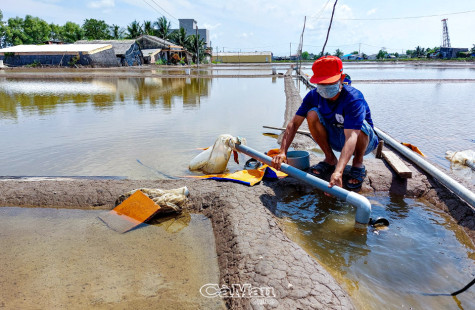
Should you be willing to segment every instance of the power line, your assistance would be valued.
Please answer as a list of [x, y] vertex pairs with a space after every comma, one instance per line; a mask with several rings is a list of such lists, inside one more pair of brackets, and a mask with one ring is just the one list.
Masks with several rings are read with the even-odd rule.
[[[145, 3], [158, 13], [163, 16], [164, 16], [163, 12], [159, 11], [156, 7], [152, 6], [148, 1], [144, 0], [141, 0]], [[152, 1], [156, 4], [157, 3], [153, 0], [150, 1]], [[174, 21], [173, 23], [175, 23]]]
[[324, 6], [323, 6], [319, 12], [314, 15], [313, 15], [309, 18], [314, 19], [319, 19], [322, 14], [331, 0], [327, 0], [327, 1]]
[[[437, 17], [451, 15], [464, 14], [471, 13], [475, 12], [475, 10], [468, 10], [470, 11], [455, 12], [451, 13], [439, 14], [427, 15], [419, 16], [399, 17], [379, 18], [335, 18], [335, 20], [351, 20], [370, 21], [393, 20], [416, 19], [422, 18]], [[328, 18], [323, 18], [326, 19], [330, 19]]]
[[154, 0], [150, 0], [154, 3], [166, 13], [171, 17], [178, 21], [179, 20], [168, 12]]

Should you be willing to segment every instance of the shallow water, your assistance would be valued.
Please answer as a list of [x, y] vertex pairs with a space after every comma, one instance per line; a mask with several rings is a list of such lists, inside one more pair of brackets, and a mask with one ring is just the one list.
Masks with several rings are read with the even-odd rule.
[[[187, 175], [189, 161], [200, 152], [197, 148], [209, 147], [220, 134], [226, 133], [247, 138], [249, 145], [264, 152], [278, 146], [275, 139], [263, 135], [262, 124], [282, 124], [285, 105], [283, 79], [273, 78], [238, 79], [132, 78], [107, 78], [79, 79], [46, 80], [2, 79], [0, 85], [0, 136], [4, 147], [0, 151], [0, 175], [31, 176], [123, 176], [135, 179], [165, 178], [164, 174], [174, 176]], [[228, 169], [238, 169], [237, 165], [231, 162]]]
[[470, 282], [475, 276], [475, 250], [469, 238], [453, 219], [442, 212], [432, 210], [428, 204], [410, 199], [403, 199], [396, 197], [368, 197], [373, 204], [372, 218], [383, 217], [390, 221], [390, 225], [387, 229], [379, 230], [369, 227], [367, 232], [354, 230], [354, 221], [355, 209], [341, 202], [325, 196], [317, 191], [306, 195], [295, 193], [279, 203], [273, 212], [283, 219], [288, 234], [307, 251], [321, 262], [343, 285], [353, 298], [360, 309], [472, 309], [475, 299], [475, 290], [472, 288], [454, 298], [450, 296], [426, 296], [422, 294], [451, 293], [460, 289]]
[[[472, 95], [475, 83], [409, 83], [393, 84], [387, 83], [375, 84], [355, 83], [351, 85], [360, 90], [369, 104], [375, 126], [389, 134], [397, 140], [418, 146], [430, 161], [447, 170], [451, 170], [460, 177], [475, 183], [475, 172], [466, 166], [452, 164], [444, 157], [447, 151], [475, 150], [475, 122], [473, 121], [475, 113], [475, 102]], [[475, 73], [472, 69], [443, 69], [451, 71], [450, 75], [455, 77], [461, 72], [469, 72]], [[301, 83], [297, 82], [302, 98], [308, 93], [309, 89]], [[352, 74], [352, 79], [359, 79], [368, 71], [361, 70], [356, 74]], [[437, 78], [434, 73], [425, 78]], [[407, 75], [409, 79], [415, 75]], [[406, 69], [416, 72], [414, 69]], [[394, 70], [384, 69], [392, 72]]]
[[[352, 79], [357, 80], [379, 80], [402, 79], [475, 79], [475, 68], [467, 68], [423, 67], [399, 65], [400, 66], [364, 66], [350, 65], [344, 64], [344, 69], [345, 73], [349, 74]], [[301, 70], [311, 76], [312, 72], [311, 68]]]
[[162, 221], [153, 225], [142, 225], [126, 234], [120, 234], [110, 229], [96, 217], [104, 211], [6, 207], [0, 209], [0, 262], [2, 269], [0, 280], [0, 306], [9, 309], [57, 309], [61, 308], [76, 309], [173, 309], [226, 309], [221, 300], [202, 297], [199, 292], [200, 287], [207, 283], [219, 283], [219, 274], [214, 237], [210, 220], [201, 215], [188, 214]]

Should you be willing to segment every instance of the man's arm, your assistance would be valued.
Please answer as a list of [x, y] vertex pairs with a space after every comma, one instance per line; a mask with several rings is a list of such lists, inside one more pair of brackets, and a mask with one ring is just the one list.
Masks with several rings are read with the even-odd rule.
[[287, 151], [294, 138], [297, 131], [300, 126], [305, 119], [303, 116], [295, 115], [292, 119], [287, 126], [283, 136], [280, 149], [279, 154], [273, 157], [272, 162], [272, 166], [277, 169], [280, 169], [281, 164], [286, 161], [286, 157]]
[[334, 172], [331, 177], [329, 184], [329, 188], [335, 185], [342, 187], [342, 177], [344, 169], [349, 161], [355, 150], [356, 145], [358, 136], [362, 130], [348, 129], [344, 129], [345, 139], [345, 143], [342, 150], [336, 167]]

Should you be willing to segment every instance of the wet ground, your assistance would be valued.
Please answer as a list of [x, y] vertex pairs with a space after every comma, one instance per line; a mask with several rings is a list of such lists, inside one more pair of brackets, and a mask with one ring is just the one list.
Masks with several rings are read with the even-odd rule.
[[152, 225], [143, 225], [125, 234], [120, 234], [108, 228], [97, 216], [107, 211], [4, 207], [0, 209], [0, 261], [2, 272], [0, 279], [0, 307], [7, 309], [87, 309], [139, 308], [144, 309], [225, 309], [221, 299], [209, 299], [200, 295], [199, 290], [203, 284], [220, 282], [214, 237], [210, 220], [203, 215], [185, 214], [180, 217], [161, 221]]

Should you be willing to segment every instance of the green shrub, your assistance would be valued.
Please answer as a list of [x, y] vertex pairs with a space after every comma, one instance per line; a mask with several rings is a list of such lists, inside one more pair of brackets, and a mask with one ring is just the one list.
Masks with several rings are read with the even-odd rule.
[[28, 65], [25, 66], [27, 67], [31, 67], [35, 68], [37, 67], [41, 67], [41, 63], [39, 61], [35, 60], [34, 62]]
[[80, 56], [75, 56], [73, 57], [72, 57], [68, 63], [68, 65], [72, 67], [76, 65], [80, 58], [78, 57]]
[[160, 65], [166, 65], [166, 61], [160, 58], [161, 59], [158, 59], [155, 63], [155, 64]]

